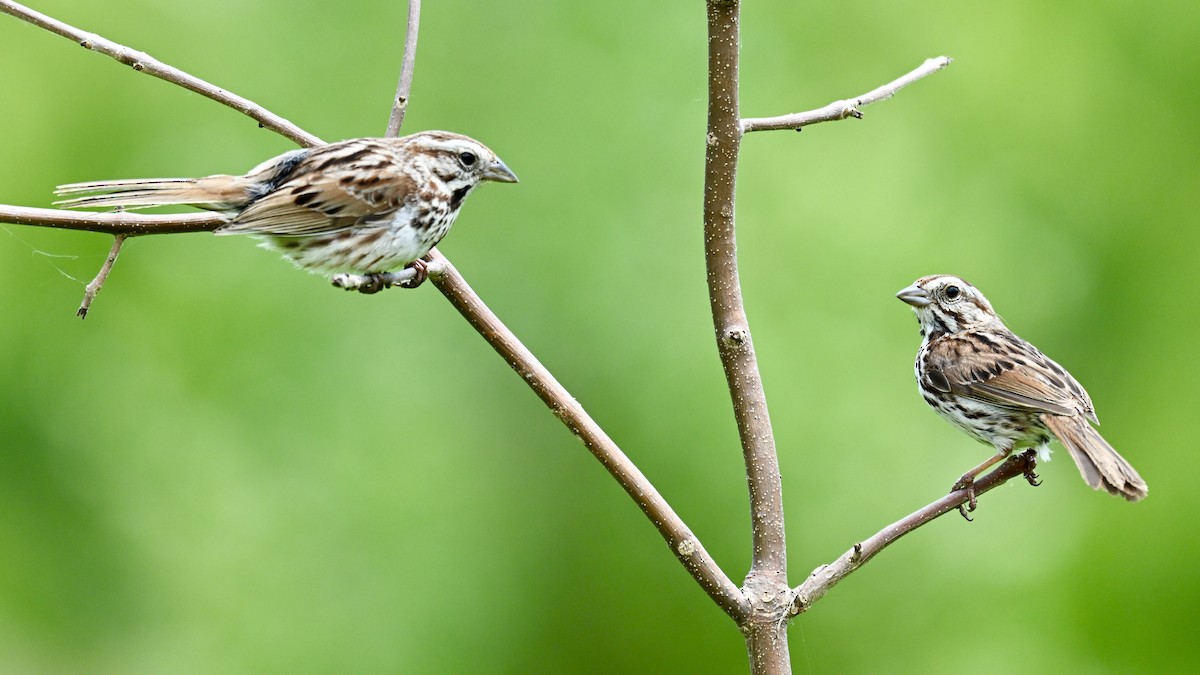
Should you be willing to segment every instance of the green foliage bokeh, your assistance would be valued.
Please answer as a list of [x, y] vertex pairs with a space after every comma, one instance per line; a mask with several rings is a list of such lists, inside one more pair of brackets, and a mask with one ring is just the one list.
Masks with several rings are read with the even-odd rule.
[[[974, 524], [946, 517], [902, 541], [838, 587], [791, 628], [795, 672], [1185, 672], [1197, 668], [1196, 498], [1188, 489], [1200, 466], [1194, 440], [1200, 189], [1200, 6], [1193, 2], [746, 3], [743, 13], [742, 114], [756, 117], [807, 109], [866, 91], [943, 52], [956, 63], [851, 121], [745, 138], [737, 196], [741, 276], [782, 460], [792, 583], [887, 523], [934, 499], [988, 452], [928, 412], [912, 382], [916, 321], [891, 294], [924, 273], [958, 273], [982, 288], [1013, 328], [1072, 370], [1096, 399], [1105, 435], [1148, 479], [1150, 499], [1134, 506], [1087, 489], [1061, 450], [1036, 490], [1015, 483], [986, 496]], [[186, 235], [132, 239], [85, 323], [72, 314], [110, 244], [107, 236], [0, 225], [0, 673], [745, 672], [740, 634], [681, 569], [652, 527], [602, 469], [432, 287], [368, 297], [338, 292], [239, 238]], [[704, 3], [456, 2], [426, 2], [407, 131], [445, 127], [477, 137], [498, 152], [523, 181], [477, 190], [442, 248], [485, 299], [645, 471], [735, 581], [746, 572], [750, 554], [744, 472], [709, 319], [700, 223], [706, 87]], [[0, 203], [47, 207], [54, 184], [91, 179], [240, 172], [293, 146], [237, 113], [0, 15]], [[327, 140], [382, 134], [401, 56], [404, 3], [45, 1], [37, 9], [141, 50], [257, 101]]]

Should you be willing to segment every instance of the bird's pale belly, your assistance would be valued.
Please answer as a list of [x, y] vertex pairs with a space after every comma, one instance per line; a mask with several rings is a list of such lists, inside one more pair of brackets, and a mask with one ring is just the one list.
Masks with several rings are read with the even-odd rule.
[[960, 396], [951, 400], [931, 399], [929, 395], [924, 395], [926, 401], [939, 415], [959, 428], [973, 438], [1008, 454], [1035, 447], [1044, 461], [1049, 458], [1048, 445], [1051, 435], [1036, 413], [1004, 407]]
[[347, 271], [362, 274], [385, 272], [403, 267], [423, 256], [446, 234], [453, 222], [452, 216], [423, 229], [417, 229], [408, 224], [379, 224], [308, 237], [266, 237], [262, 247], [280, 252], [299, 267], [316, 273], [329, 274]]

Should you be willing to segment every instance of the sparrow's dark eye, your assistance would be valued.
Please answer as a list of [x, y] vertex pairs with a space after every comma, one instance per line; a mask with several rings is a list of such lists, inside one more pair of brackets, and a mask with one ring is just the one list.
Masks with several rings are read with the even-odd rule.
[[957, 299], [961, 296], [961, 291], [959, 287], [952, 285], [945, 288], [944, 293], [945, 298], [952, 301]]
[[473, 166], [478, 162], [478, 157], [474, 153], [468, 152], [463, 152], [458, 155], [458, 157], [463, 166], [468, 168]]

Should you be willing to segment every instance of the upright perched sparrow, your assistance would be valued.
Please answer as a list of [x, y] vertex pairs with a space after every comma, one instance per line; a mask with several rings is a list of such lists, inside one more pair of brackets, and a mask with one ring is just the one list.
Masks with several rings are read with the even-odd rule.
[[1145, 481], [1088, 422], [1098, 423], [1090, 398], [1081, 385], [1064, 369], [1007, 328], [978, 289], [958, 277], [946, 275], [925, 276], [896, 294], [898, 298], [913, 307], [921, 327], [922, 342], [914, 368], [923, 399], [939, 414], [977, 440], [994, 446], [997, 454], [962, 476], [953, 489], [968, 488], [971, 511], [975, 506], [972, 484], [978, 475], [1013, 452], [1033, 448], [1045, 459], [1052, 434], [1067, 448], [1087, 484], [1134, 502], [1148, 495]]
[[58, 186], [57, 195], [83, 195], [57, 203], [67, 207], [145, 207], [180, 204], [221, 212], [229, 221], [214, 233], [263, 235], [263, 247], [278, 251], [301, 268], [320, 273], [352, 272], [371, 276], [410, 265], [417, 267], [418, 283], [425, 277], [421, 259], [448, 233], [468, 193], [482, 181], [517, 182], [515, 174], [486, 146], [466, 136], [443, 131], [427, 131], [399, 138], [360, 138], [288, 152], [260, 164], [244, 176], [216, 175], [200, 178], [181, 178], [99, 181]]

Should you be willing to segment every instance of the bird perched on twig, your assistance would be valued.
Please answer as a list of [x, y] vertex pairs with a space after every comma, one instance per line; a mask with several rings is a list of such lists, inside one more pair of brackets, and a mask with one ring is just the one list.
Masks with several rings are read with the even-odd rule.
[[470, 137], [443, 131], [426, 131], [399, 138], [361, 138], [291, 151], [261, 163], [244, 176], [216, 175], [200, 178], [137, 179], [78, 183], [58, 186], [55, 194], [72, 197], [57, 204], [70, 208], [105, 207], [141, 208], [166, 205], [189, 205], [225, 214], [229, 222], [215, 230], [216, 234], [249, 234], [264, 237], [263, 247], [278, 251], [301, 268], [317, 273], [351, 272], [372, 277], [406, 266], [416, 267], [415, 286], [425, 279], [423, 257], [448, 233], [468, 193], [483, 181], [517, 182], [517, 176], [488, 148]]
[[1088, 485], [1135, 502], [1147, 496], [1148, 486], [1133, 467], [1088, 423], [1099, 423], [1088, 393], [1066, 370], [1007, 328], [978, 289], [958, 277], [946, 275], [925, 276], [896, 294], [898, 298], [913, 307], [921, 327], [922, 343], [914, 366], [921, 396], [940, 415], [979, 441], [992, 445], [998, 453], [962, 476], [952, 490], [968, 489], [969, 510], [975, 510], [973, 483], [978, 475], [1013, 452], [1034, 448], [1045, 460], [1051, 436], [1056, 437], [1068, 450]]

